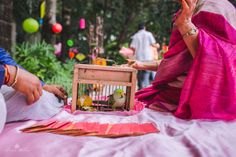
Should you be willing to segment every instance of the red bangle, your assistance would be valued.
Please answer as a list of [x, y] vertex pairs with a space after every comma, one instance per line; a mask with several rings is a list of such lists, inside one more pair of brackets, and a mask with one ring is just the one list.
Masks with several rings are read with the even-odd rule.
[[10, 74], [8, 65], [4, 65], [5, 71], [5, 79], [4, 84], [8, 84], [10, 79]]

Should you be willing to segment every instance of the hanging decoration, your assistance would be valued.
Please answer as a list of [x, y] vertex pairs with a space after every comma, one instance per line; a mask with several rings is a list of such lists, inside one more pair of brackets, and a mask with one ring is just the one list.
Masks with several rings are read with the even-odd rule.
[[76, 55], [78, 52], [77, 48], [70, 48], [69, 51], [71, 51], [75, 53]]
[[86, 25], [85, 19], [83, 18], [81, 18], [79, 22], [79, 28], [81, 29], [85, 29]]
[[73, 59], [76, 55], [78, 52], [77, 48], [71, 48], [70, 47], [69, 52], [68, 54], [70, 59]]
[[86, 57], [83, 53], [79, 53], [74, 57], [79, 61], [83, 61]]
[[46, 4], [46, 3], [47, 2], [43, 1], [42, 2], [40, 5], [40, 17], [42, 20], [45, 16]]
[[68, 39], [67, 42], [67, 46], [72, 47], [74, 45], [74, 41], [72, 39]]
[[52, 29], [53, 33], [60, 33], [62, 30], [62, 25], [60, 23], [56, 23], [52, 25]]
[[71, 51], [69, 51], [69, 58], [72, 59], [75, 57], [75, 53]]
[[56, 56], [60, 56], [61, 54], [62, 44], [60, 43], [54, 45], [55, 50], [54, 53]]
[[46, 5], [46, 1], [42, 1], [40, 5], [40, 17], [39, 22], [40, 26], [42, 26], [44, 21], [43, 19], [45, 16]]
[[39, 19], [39, 22], [40, 28], [43, 24], [44, 20], [43, 19]]
[[22, 25], [25, 32], [30, 33], [34, 33], [38, 31], [39, 27], [39, 23], [37, 22], [38, 21], [32, 18], [28, 18], [24, 20]]

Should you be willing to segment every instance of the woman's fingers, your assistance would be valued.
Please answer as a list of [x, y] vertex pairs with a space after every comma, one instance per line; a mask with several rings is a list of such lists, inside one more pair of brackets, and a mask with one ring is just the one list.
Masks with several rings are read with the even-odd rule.
[[54, 94], [58, 96], [62, 99], [63, 99], [67, 98], [65, 97], [66, 95], [58, 88], [54, 88], [53, 91]]
[[33, 93], [28, 93], [30, 94], [26, 95], [27, 99], [27, 104], [29, 105], [33, 104], [34, 100], [34, 96]]
[[139, 70], [143, 70], [143, 66], [142, 62], [137, 61], [133, 64], [132, 65], [131, 67], [136, 69]]
[[[185, 9], [187, 9], [191, 12], [193, 12], [194, 8], [195, 10], [196, 4], [198, 0], [183, 0], [182, 3], [183, 9], [185, 6]], [[184, 3], [184, 1], [185, 1], [185, 2]], [[186, 7], [186, 5], [187, 5], [187, 6]]]
[[193, 12], [196, 7], [197, 1], [198, 0], [191, 0], [190, 7], [191, 11]]
[[191, 20], [191, 18], [193, 14], [194, 10], [196, 6], [196, 2], [198, 1], [195, 0], [182, 0], [182, 9], [181, 16], [185, 17], [185, 19], [189, 20], [187, 21]]
[[135, 62], [131, 64], [131, 67], [136, 69], [138, 66], [137, 62]]
[[59, 90], [63, 92], [64, 96], [64, 98], [67, 98], [68, 94], [64, 88], [62, 87], [60, 87]]
[[40, 96], [40, 94], [38, 90], [36, 90], [33, 92], [34, 98], [34, 99], [33, 103], [39, 100]]
[[191, 1], [193, 0], [182, 0], [182, 2], [185, 1], [185, 2], [189, 8], [191, 4]]
[[68, 95], [64, 88], [63, 87], [58, 85], [54, 85], [54, 87], [58, 89], [63, 93], [63, 97], [61, 98], [65, 98], [63, 99], [67, 98], [67, 94]]
[[34, 103], [39, 100], [41, 95], [40, 94], [38, 90], [36, 88], [34, 91], [30, 92], [26, 95], [27, 99], [28, 106], [29, 105], [30, 105]]
[[43, 88], [42, 90], [42, 85], [40, 84], [37, 89], [38, 91], [40, 96], [42, 96], [42, 92]]
[[136, 60], [127, 59], [128, 64], [127, 62], [127, 64], [130, 66], [136, 62]]
[[190, 10], [189, 9], [189, 6], [187, 2], [187, 0], [182, 0], [182, 13], [184, 13], [185, 15], [186, 11]]
[[60, 99], [63, 99], [65, 104], [67, 103], [67, 99], [68, 95], [66, 91], [65, 91], [63, 87], [56, 85], [45, 85], [44, 84], [43, 89], [49, 92], [54, 94], [54, 95]]

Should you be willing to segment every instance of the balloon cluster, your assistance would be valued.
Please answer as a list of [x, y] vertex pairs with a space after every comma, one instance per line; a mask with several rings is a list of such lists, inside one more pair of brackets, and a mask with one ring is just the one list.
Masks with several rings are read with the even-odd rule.
[[[39, 22], [33, 18], [28, 18], [24, 20], [22, 26], [23, 26], [23, 30], [26, 32], [31, 34], [37, 32], [39, 28], [39, 26], [43, 24], [43, 19], [40, 19]], [[52, 32], [58, 34], [56, 33], [61, 33], [62, 29], [62, 25], [60, 23], [56, 23], [52, 25]]]
[[[36, 32], [43, 26], [44, 20], [43, 20], [46, 14], [46, 1], [44, 0], [40, 3], [40, 14], [39, 19], [38, 21], [33, 18], [27, 18], [23, 21], [22, 26], [24, 31], [31, 34]], [[76, 58], [77, 60], [81, 61], [85, 59], [87, 57], [82, 53], [78, 53], [78, 50], [75, 48], [71, 48], [74, 46], [74, 42], [72, 39], [68, 39], [66, 43], [68, 47], [70, 47], [68, 54], [70, 59]], [[62, 25], [59, 23], [54, 23], [51, 28], [51, 31], [56, 34], [61, 33], [63, 29]], [[58, 56], [61, 54], [62, 44], [60, 43], [55, 45], [54, 44], [55, 50], [54, 54]], [[84, 18], [81, 18], [79, 22], [79, 29], [85, 29], [86, 27], [86, 22]]]

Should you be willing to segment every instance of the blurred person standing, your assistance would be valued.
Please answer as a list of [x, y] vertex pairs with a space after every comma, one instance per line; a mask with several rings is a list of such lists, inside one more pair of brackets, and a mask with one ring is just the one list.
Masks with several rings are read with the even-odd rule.
[[[152, 62], [154, 59], [153, 51], [151, 46], [156, 47], [156, 41], [154, 37], [151, 32], [147, 31], [146, 28], [145, 23], [140, 23], [138, 26], [138, 32], [137, 32], [132, 36], [132, 40], [130, 46], [130, 47], [134, 52], [134, 56], [135, 60], [143, 62]], [[141, 89], [150, 85], [150, 78], [152, 74], [151, 71], [143, 70], [139, 71], [138, 72], [138, 88]]]

